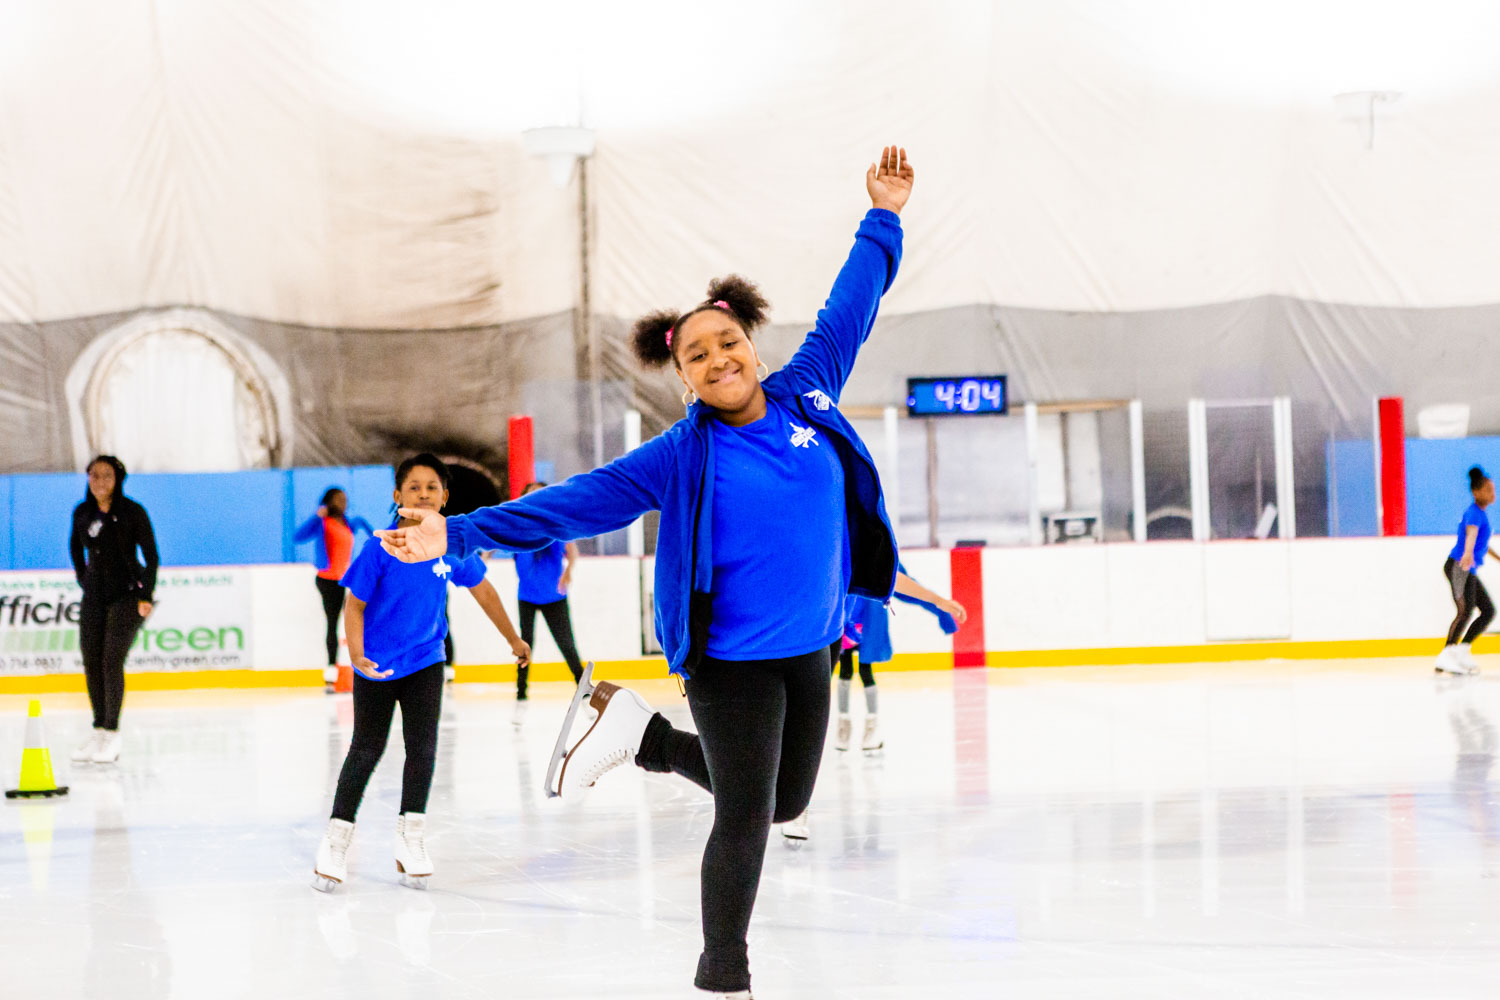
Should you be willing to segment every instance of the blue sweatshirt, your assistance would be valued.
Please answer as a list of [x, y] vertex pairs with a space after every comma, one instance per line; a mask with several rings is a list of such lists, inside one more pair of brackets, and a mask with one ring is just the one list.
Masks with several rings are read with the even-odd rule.
[[[572, 540], [623, 529], [652, 508], [661, 511], [655, 567], [655, 622], [657, 635], [673, 673], [688, 677], [706, 650], [714, 575], [711, 522], [714, 464], [713, 410], [699, 402], [690, 407], [687, 416], [645, 444], [607, 465], [507, 503], [447, 519], [448, 551], [454, 559], [485, 548], [529, 552], [559, 540]], [[874, 462], [857, 434], [835, 406], [860, 349], [873, 327], [881, 297], [894, 279], [901, 258], [902, 232], [896, 214], [872, 208], [862, 220], [852, 249], [811, 332], [789, 362], [762, 382], [764, 392], [815, 430], [836, 453], [844, 473], [850, 564], [849, 593], [885, 603], [893, 591], [898, 556]], [[778, 558], [774, 541], [767, 540], [768, 558]], [[787, 560], [788, 571], [796, 571], [796, 561]]]
[[[313, 540], [315, 545], [314, 562], [315, 568], [319, 571], [328, 570], [330, 562], [323, 529], [322, 518], [315, 512], [295, 530], [294, 541], [299, 543]], [[370, 523], [360, 516], [345, 517], [351, 533], [362, 531], [373, 538], [373, 529]]]

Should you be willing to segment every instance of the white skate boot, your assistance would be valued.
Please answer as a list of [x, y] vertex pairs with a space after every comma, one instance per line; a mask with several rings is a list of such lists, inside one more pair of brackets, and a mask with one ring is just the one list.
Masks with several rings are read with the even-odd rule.
[[427, 879], [434, 871], [424, 843], [425, 825], [425, 814], [408, 813], [398, 816], [396, 844], [396, 866], [401, 875], [401, 883], [409, 888], [427, 889]]
[[846, 714], [839, 714], [838, 719], [835, 749], [839, 751], [847, 751], [849, 747], [852, 728], [852, 722], [850, 716]]
[[[1472, 672], [1469, 666], [1463, 662], [1461, 650], [1458, 645], [1445, 646], [1434, 665], [1434, 671], [1456, 675], [1466, 675]], [[1473, 669], [1477, 671], [1477, 663]]]
[[94, 755], [98, 749], [104, 734], [102, 729], [95, 728], [91, 732], [90, 736], [71, 753], [70, 758], [73, 763], [82, 763], [91, 762]]
[[805, 809], [801, 814], [782, 825], [782, 834], [788, 847], [799, 848], [809, 839], [808, 813]]
[[315, 879], [312, 887], [323, 892], [330, 892], [347, 877], [347, 854], [354, 830], [354, 823], [332, 818], [319, 847], [315, 864]]
[[1467, 674], [1474, 675], [1479, 673], [1480, 667], [1478, 663], [1473, 657], [1470, 643], [1465, 642], [1456, 645], [1458, 662], [1464, 669]]
[[[559, 737], [547, 778], [546, 790], [548, 797], [576, 797], [609, 770], [634, 760], [647, 726], [654, 714], [652, 708], [635, 692], [607, 682], [591, 684], [591, 662], [585, 671]], [[564, 756], [561, 751], [584, 697], [598, 714], [590, 728]], [[554, 773], [560, 769], [560, 772], [554, 789]]]
[[868, 752], [876, 751], [882, 749], [884, 745], [883, 737], [879, 734], [878, 715], [868, 715], [865, 721], [864, 734], [862, 744], [862, 750]]
[[114, 763], [120, 758], [122, 746], [122, 739], [118, 731], [101, 730], [99, 742], [90, 760], [96, 764]]

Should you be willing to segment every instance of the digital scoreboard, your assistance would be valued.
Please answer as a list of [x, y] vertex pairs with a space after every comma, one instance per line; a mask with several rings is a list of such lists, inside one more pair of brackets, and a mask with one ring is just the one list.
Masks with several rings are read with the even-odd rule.
[[984, 415], [1005, 415], [1008, 411], [1007, 377], [1003, 375], [935, 377], [912, 377], [907, 379], [907, 407], [909, 416]]

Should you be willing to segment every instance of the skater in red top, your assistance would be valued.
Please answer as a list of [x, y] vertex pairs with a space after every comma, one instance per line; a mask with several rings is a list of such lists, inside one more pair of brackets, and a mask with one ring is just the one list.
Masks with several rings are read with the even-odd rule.
[[325, 636], [327, 662], [330, 667], [336, 664], [338, 648], [338, 620], [345, 601], [345, 589], [340, 582], [351, 563], [355, 531], [362, 531], [368, 536], [373, 534], [372, 526], [364, 518], [347, 516], [347, 495], [341, 487], [333, 486], [325, 491], [315, 514], [307, 519], [296, 531], [294, 538], [297, 542], [315, 541], [316, 586], [320, 594], [327, 625]]

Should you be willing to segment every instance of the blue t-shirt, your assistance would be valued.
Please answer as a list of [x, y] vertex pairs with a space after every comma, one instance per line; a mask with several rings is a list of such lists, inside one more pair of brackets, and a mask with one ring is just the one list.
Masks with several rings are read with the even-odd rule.
[[850, 565], [843, 469], [833, 443], [769, 396], [765, 417], [741, 428], [710, 420], [714, 451], [712, 614], [706, 653], [724, 660], [766, 659], [800, 655], [836, 642], [842, 633]]
[[517, 552], [514, 557], [515, 565], [519, 580], [518, 595], [519, 600], [538, 605], [554, 603], [567, 597], [557, 589], [565, 564], [566, 546], [563, 541], [554, 541], [545, 548], [527, 552]]
[[341, 582], [356, 597], [366, 603], [363, 632], [365, 656], [383, 670], [393, 671], [392, 676], [381, 680], [396, 680], [445, 659], [443, 641], [447, 633], [446, 607], [449, 582], [466, 588], [478, 585], [485, 577], [485, 562], [477, 555], [453, 562], [447, 555], [434, 561], [406, 564], [385, 552], [378, 539], [368, 539]]
[[1491, 526], [1486, 512], [1476, 504], [1471, 504], [1465, 512], [1457, 531], [1457, 542], [1449, 557], [1455, 560], [1461, 560], [1464, 552], [1467, 528], [1475, 525], [1478, 529], [1473, 555], [1475, 569], [1482, 565], [1486, 554], [1491, 533]]

